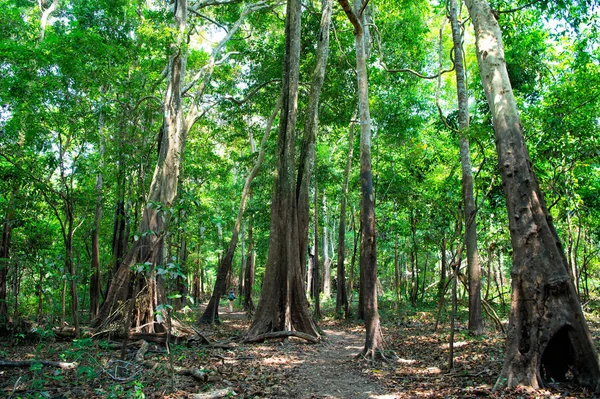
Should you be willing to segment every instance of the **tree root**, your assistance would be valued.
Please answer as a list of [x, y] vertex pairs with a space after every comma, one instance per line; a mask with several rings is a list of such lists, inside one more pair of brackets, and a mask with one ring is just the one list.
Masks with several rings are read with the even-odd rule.
[[386, 357], [385, 353], [382, 349], [374, 348], [366, 349], [361, 352], [355, 356], [355, 360], [364, 360], [370, 363], [374, 363], [378, 361], [388, 364], [391, 364], [391, 360]]
[[42, 364], [43, 366], [56, 367], [66, 370], [69, 369], [73, 369], [78, 366], [78, 362], [61, 362], [42, 360], [33, 360], [13, 361], [0, 359], [0, 368], [28, 368], [36, 364]]
[[302, 332], [294, 331], [274, 331], [276, 332], [271, 332], [243, 338], [241, 343], [249, 343], [262, 342], [267, 339], [275, 339], [280, 338], [295, 337], [303, 339], [307, 341], [315, 344], [320, 342], [320, 338]]

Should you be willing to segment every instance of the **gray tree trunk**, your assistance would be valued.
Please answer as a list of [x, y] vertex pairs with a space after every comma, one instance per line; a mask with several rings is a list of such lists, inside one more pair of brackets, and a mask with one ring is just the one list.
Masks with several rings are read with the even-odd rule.
[[522, 385], [537, 388], [552, 380], [565, 382], [571, 372], [578, 383], [598, 391], [600, 379], [600, 364], [577, 295], [568, 271], [568, 265], [561, 242], [553, 225], [537, 181], [524, 140], [523, 129], [506, 67], [500, 28], [488, 3], [484, 0], [466, 0], [475, 31], [477, 55], [482, 82], [493, 119], [500, 172], [506, 198], [513, 255], [511, 314], [503, 369], [496, 384], [496, 388], [511, 387]]
[[477, 245], [476, 216], [476, 209], [473, 191], [473, 179], [468, 135], [467, 131], [469, 127], [468, 97], [465, 68], [463, 60], [462, 38], [460, 24], [458, 18], [458, 9], [457, 0], [450, 0], [450, 18], [454, 48], [454, 56], [457, 88], [458, 106], [458, 121], [460, 133], [460, 159], [462, 167], [462, 186], [465, 220], [465, 240], [467, 256], [467, 265], [469, 280], [469, 333], [476, 335], [483, 334], [483, 325], [481, 313], [481, 287], [479, 255]]

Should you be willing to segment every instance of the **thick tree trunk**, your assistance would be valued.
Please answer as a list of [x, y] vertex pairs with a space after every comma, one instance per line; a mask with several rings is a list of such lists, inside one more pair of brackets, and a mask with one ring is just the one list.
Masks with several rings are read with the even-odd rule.
[[476, 209], [473, 191], [473, 181], [470, 150], [467, 132], [469, 125], [468, 100], [465, 67], [463, 63], [463, 54], [461, 29], [458, 17], [458, 9], [457, 0], [450, 0], [450, 18], [454, 48], [454, 57], [456, 77], [458, 104], [458, 122], [460, 133], [460, 158], [462, 169], [462, 186], [465, 220], [465, 238], [467, 257], [467, 264], [469, 280], [469, 333], [476, 335], [483, 334], [483, 325], [481, 313], [481, 288], [479, 256], [477, 246], [476, 217]]
[[343, 309], [345, 319], [349, 317], [349, 313], [348, 296], [346, 290], [345, 265], [345, 238], [346, 224], [347, 202], [349, 178], [352, 162], [354, 146], [354, 133], [355, 125], [354, 120], [357, 114], [354, 114], [350, 124], [348, 142], [349, 142], [347, 159], [342, 186], [342, 192], [340, 204], [340, 217], [338, 233], [337, 264], [337, 282], [336, 305], [336, 314], [340, 314]]
[[[183, 111], [182, 96], [183, 79], [185, 75], [185, 52], [181, 48], [185, 35], [187, 12], [187, 0], [177, 0], [174, 10], [174, 28], [177, 33], [177, 39], [173, 46], [168, 68], [167, 85], [164, 104], [164, 119], [162, 135], [159, 145], [159, 155], [150, 187], [146, 206], [143, 213], [139, 231], [152, 233], [144, 235], [136, 241], [119, 266], [108, 290], [107, 296], [92, 325], [98, 326], [111, 316], [118, 305], [129, 299], [132, 292], [130, 288], [132, 274], [131, 267], [136, 264], [149, 262], [152, 264], [147, 285], [145, 283], [137, 292], [145, 294], [145, 299], [137, 304], [135, 323], [137, 328], [143, 324], [145, 332], [154, 332], [154, 308], [164, 297], [161, 280], [154, 277], [153, 268], [160, 259], [165, 231], [167, 226], [168, 209], [176, 195], [180, 164], [184, 148], [188, 124], [186, 122]], [[132, 326], [125, 326], [126, 330]], [[145, 282], [145, 279], [136, 279]]]
[[475, 30], [477, 55], [482, 82], [493, 118], [499, 165], [506, 198], [513, 254], [512, 287], [512, 303], [504, 365], [495, 388], [522, 386], [539, 387], [550, 381], [566, 381], [571, 373], [578, 383], [598, 391], [600, 379], [600, 369], [596, 350], [592, 340], [574, 287], [568, 272], [568, 264], [535, 176], [524, 139], [522, 126], [507, 72], [500, 29], [488, 2], [481, 0], [466, 0]]
[[271, 223], [268, 254], [261, 298], [252, 324], [247, 333], [247, 338], [275, 331], [289, 331], [293, 330], [306, 333], [315, 337], [320, 337], [311, 315], [303, 287], [303, 267], [300, 256], [297, 193], [295, 181], [295, 146], [299, 69], [301, 6], [300, 0], [287, 0], [284, 71], [282, 82], [282, 105], [278, 135], [277, 162], [271, 209]]

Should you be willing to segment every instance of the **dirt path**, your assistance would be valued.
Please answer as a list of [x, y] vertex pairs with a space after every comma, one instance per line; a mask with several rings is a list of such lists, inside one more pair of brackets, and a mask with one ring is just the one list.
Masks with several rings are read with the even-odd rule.
[[392, 399], [394, 395], [385, 395], [383, 387], [361, 372], [360, 363], [352, 359], [360, 352], [364, 344], [364, 336], [358, 332], [336, 329], [325, 329], [327, 336], [325, 341], [317, 346], [313, 350], [305, 351], [299, 358], [299, 364], [291, 375], [290, 381], [286, 381], [286, 385], [290, 386], [292, 398], [303, 399], [312, 398], [351, 399]]

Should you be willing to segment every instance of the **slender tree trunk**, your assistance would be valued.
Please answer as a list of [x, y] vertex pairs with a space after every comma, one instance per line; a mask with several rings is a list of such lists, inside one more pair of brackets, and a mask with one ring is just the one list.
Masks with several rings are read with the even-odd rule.
[[469, 333], [479, 335], [483, 333], [483, 325], [481, 313], [481, 289], [479, 256], [477, 246], [476, 217], [476, 209], [473, 191], [473, 180], [469, 142], [467, 132], [469, 126], [468, 97], [462, 43], [461, 27], [458, 18], [458, 9], [457, 0], [450, 0], [450, 18], [454, 47], [454, 59], [456, 74], [458, 105], [458, 121], [460, 133], [460, 157], [462, 168], [462, 186], [465, 220], [465, 237], [467, 257], [467, 265], [469, 280]]
[[483, 0], [466, 0], [475, 31], [477, 55], [482, 82], [493, 119], [499, 165], [506, 199], [513, 254], [511, 314], [503, 369], [496, 384], [496, 388], [521, 385], [537, 388], [552, 380], [565, 381], [570, 370], [579, 384], [598, 390], [600, 379], [600, 368], [596, 351], [590, 334], [573, 284], [568, 272], [568, 265], [561, 242], [554, 228], [530, 161], [523, 134], [523, 129], [507, 71], [500, 28], [488, 3]]
[[345, 239], [346, 223], [347, 203], [349, 179], [352, 163], [354, 144], [354, 135], [356, 114], [354, 114], [349, 128], [348, 147], [348, 152], [342, 187], [340, 206], [340, 214], [338, 234], [337, 263], [337, 282], [336, 305], [336, 313], [340, 314], [343, 308], [345, 318], [349, 318], [349, 313], [348, 296], [346, 290], [345, 265]]
[[308, 99], [305, 123], [296, 186], [298, 214], [300, 263], [303, 271], [306, 270], [309, 238], [309, 217], [310, 197], [309, 188], [316, 158], [316, 142], [319, 118], [319, 101], [325, 75], [329, 51], [329, 34], [332, 11], [332, 0], [322, 0], [322, 10], [316, 54], [316, 61], [312, 76], [310, 94]]
[[377, 290], [377, 269], [375, 219], [375, 202], [373, 186], [371, 158], [371, 122], [368, 97], [368, 77], [366, 64], [368, 40], [366, 10], [362, 9], [364, 3], [360, 0], [355, 0], [352, 8], [347, 0], [340, 0], [340, 3], [353, 25], [354, 29], [356, 55], [357, 89], [359, 102], [360, 138], [360, 165], [361, 197], [361, 209], [360, 218], [362, 227], [360, 261], [361, 275], [360, 289], [366, 330], [365, 343], [362, 355], [373, 358], [377, 355], [381, 355], [383, 350], [383, 337], [379, 321]]
[[271, 209], [271, 222], [268, 255], [261, 296], [253, 322], [247, 333], [248, 338], [272, 331], [285, 331], [296, 330], [316, 337], [320, 337], [310, 312], [303, 286], [303, 266], [300, 254], [297, 191], [295, 181], [295, 146], [300, 48], [301, 4], [299, 0], [287, 0], [284, 71], [282, 82], [282, 105], [278, 135], [277, 158], [277, 169], [275, 177]]
[[248, 227], [247, 240], [248, 244], [245, 275], [244, 290], [243, 294], [244, 300], [244, 310], [251, 315], [254, 312], [255, 308], [252, 298], [252, 293], [255, 275], [255, 265], [256, 253], [254, 249], [253, 228], [252, 218], [249, 219]]
[[331, 265], [332, 261], [329, 255], [329, 236], [327, 208], [327, 203], [325, 194], [323, 194], [322, 206], [323, 222], [323, 232], [322, 236], [323, 246], [323, 300], [326, 301], [330, 298], [331, 294]]
[[321, 286], [321, 276], [319, 260], [319, 239], [318, 224], [319, 218], [318, 195], [318, 183], [315, 181], [314, 198], [314, 241], [313, 274], [312, 281], [313, 297], [315, 302], [314, 307], [314, 315], [317, 320], [322, 318], [320, 307]]
[[7, 326], [9, 318], [8, 311], [7, 283], [8, 271], [10, 264], [10, 252], [12, 237], [13, 221], [14, 223], [16, 204], [16, 196], [19, 189], [19, 185], [14, 185], [7, 205], [6, 212], [3, 222], [2, 229], [2, 239], [0, 243], [0, 326]]
[[92, 243], [91, 260], [90, 293], [90, 318], [94, 319], [98, 312], [100, 305], [100, 261], [99, 236], [102, 214], [102, 201], [103, 179], [102, 170], [104, 166], [103, 157], [104, 159], [104, 116], [101, 111], [98, 124], [99, 148], [99, 159], [100, 157], [99, 169], [96, 175], [96, 182], [95, 186], [96, 198], [94, 218], [94, 223], [92, 229], [91, 239]]
[[395, 234], [394, 245], [394, 288], [396, 296], [396, 302], [394, 308], [396, 309], [401, 301], [400, 284], [400, 269], [399, 254], [398, 250], [399, 244], [398, 234]]
[[234, 226], [231, 239], [224, 257], [220, 260], [217, 276], [210, 301], [199, 320], [200, 323], [212, 323], [219, 321], [218, 308], [220, 299], [227, 292], [227, 278], [231, 273], [234, 255], [239, 237], [240, 228], [248, 199], [250, 195], [250, 191], [252, 180], [257, 176], [265, 156], [266, 146], [274, 120], [281, 107], [281, 97], [277, 103], [267, 123], [264, 135], [261, 142], [258, 156], [254, 166], [247, 176], [243, 190], [236, 220]]

